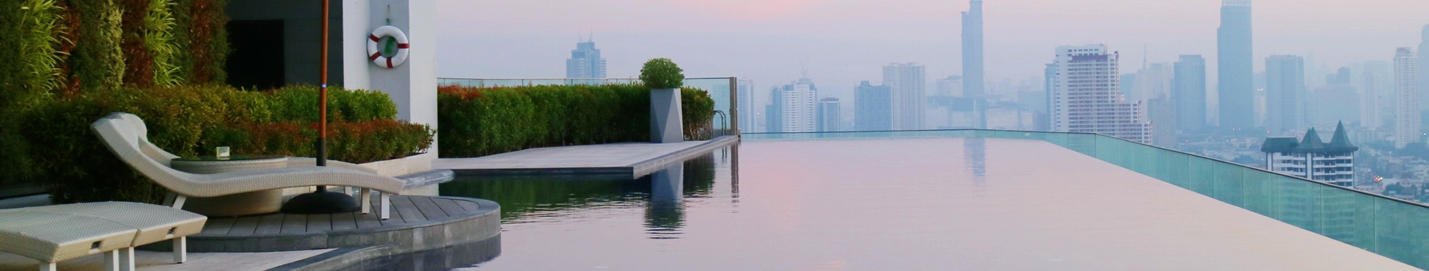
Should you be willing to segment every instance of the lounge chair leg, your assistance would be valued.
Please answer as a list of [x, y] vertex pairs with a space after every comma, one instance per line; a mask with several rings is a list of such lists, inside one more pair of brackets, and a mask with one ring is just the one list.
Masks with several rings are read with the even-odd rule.
[[182, 209], [187, 197], [182, 195], [177, 195], [172, 205], [171, 206], [176, 209]]
[[366, 214], [370, 213], [372, 205], [371, 196], [371, 189], [367, 188], [360, 188], [360, 195], [357, 200], [360, 201], [361, 210], [361, 214]]
[[380, 192], [380, 204], [378, 212], [379, 212], [379, 216], [381, 220], [386, 220], [390, 218], [390, 211], [391, 207], [390, 200], [390, 193], [384, 192]]
[[173, 240], [173, 251], [174, 261], [181, 264], [187, 261], [187, 257], [186, 252], [187, 249], [186, 244], [186, 236], [178, 237]]
[[128, 248], [124, 248], [119, 250], [120, 254], [119, 256], [120, 264], [120, 270], [125, 271], [132, 271], [136, 270], [135, 255], [135, 247], [130, 247]]
[[57, 271], [57, 264], [55, 263], [44, 263], [40, 265], [40, 271]]
[[104, 252], [104, 265], [106, 271], [120, 271], [120, 250], [111, 250], [113, 251]]

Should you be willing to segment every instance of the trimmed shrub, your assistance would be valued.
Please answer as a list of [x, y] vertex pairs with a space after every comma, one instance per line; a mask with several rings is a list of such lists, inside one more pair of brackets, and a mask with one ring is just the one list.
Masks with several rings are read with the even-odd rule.
[[682, 86], [685, 76], [682, 74], [683, 70], [676, 64], [668, 58], [657, 58], [647, 61], [642, 68], [640, 78], [645, 85], [653, 89], [661, 89], [678, 88]]
[[[310, 122], [281, 118], [272, 105], [285, 98], [272, 93], [243, 91], [224, 86], [186, 86], [162, 88], [119, 88], [47, 101], [20, 117], [20, 132], [29, 148], [28, 154], [12, 158], [28, 159], [38, 170], [34, 176], [44, 176], [43, 183], [49, 186], [53, 201], [61, 203], [113, 200], [156, 202], [161, 199], [165, 191], [137, 173], [112, 154], [89, 128], [91, 123], [113, 112], [128, 112], [143, 118], [148, 128], [149, 141], [179, 156], [211, 155], [215, 146], [235, 146], [236, 154], [289, 154], [311, 156], [316, 130]], [[329, 124], [331, 159], [352, 162], [364, 162], [405, 156], [429, 147], [432, 133], [426, 126], [394, 121], [389, 118], [357, 122], [339, 121]]]
[[701, 132], [702, 130], [713, 129], [710, 125], [714, 112], [714, 100], [709, 96], [707, 91], [693, 88], [681, 88], [682, 117], [683, 133], [688, 139], [701, 140], [709, 139], [710, 134]]
[[[478, 88], [451, 86], [440, 87], [438, 95], [439, 153], [444, 157], [473, 157], [540, 147], [627, 142], [650, 141], [650, 107], [649, 88], [641, 85], [608, 85], [598, 86], [584, 85], [558, 86], [544, 85], [540, 86]], [[694, 131], [691, 125], [702, 126], [712, 113], [713, 101], [700, 90], [686, 89], [682, 91], [686, 115], [682, 118], [701, 122], [687, 122], [685, 131]]]
[[[428, 149], [431, 144], [434, 131], [424, 125], [385, 119], [362, 122], [330, 122], [328, 126], [329, 133], [327, 141], [329, 159], [353, 163], [363, 163], [394, 159], [413, 155]], [[303, 157], [316, 157], [315, 143], [318, 128], [316, 123], [282, 122], [275, 123], [251, 123], [218, 127], [205, 133], [207, 138], [202, 147], [202, 155], [214, 155], [213, 150], [219, 146], [230, 146], [233, 154], [254, 155], [273, 155]]]
[[[360, 122], [381, 119], [395, 119], [397, 112], [396, 105], [388, 98], [387, 94], [378, 91], [358, 90], [347, 90], [340, 87], [328, 87], [328, 118], [330, 122], [339, 121]], [[314, 122], [318, 121], [319, 88], [311, 85], [298, 85], [279, 88], [268, 92], [274, 97], [268, 107], [272, 109], [272, 121], [295, 121]]]

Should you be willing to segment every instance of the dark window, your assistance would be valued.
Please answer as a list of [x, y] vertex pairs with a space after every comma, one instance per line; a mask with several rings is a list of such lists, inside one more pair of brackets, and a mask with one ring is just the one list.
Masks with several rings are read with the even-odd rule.
[[232, 21], [227, 24], [228, 38], [232, 50], [226, 66], [228, 84], [237, 87], [265, 90], [280, 87], [285, 84], [284, 24], [282, 20], [249, 20], [247, 21]]

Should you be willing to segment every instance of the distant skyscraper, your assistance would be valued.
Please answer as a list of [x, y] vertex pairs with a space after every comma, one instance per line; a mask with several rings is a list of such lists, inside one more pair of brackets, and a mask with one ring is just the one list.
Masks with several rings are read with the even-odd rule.
[[985, 93], [984, 45], [982, 0], [970, 0], [970, 10], [962, 13], [963, 71], [963, 97], [982, 97]]
[[1057, 64], [1053, 63], [1045, 65], [1044, 72], [1043, 90], [1044, 98], [1042, 101], [1042, 109], [1039, 116], [1035, 122], [1035, 126], [1038, 131], [1054, 131], [1052, 116], [1054, 111], [1053, 106], [1054, 83], [1058, 74]]
[[595, 48], [595, 43], [591, 41], [577, 43], [577, 48], [571, 52], [571, 58], [568, 59], [566, 65], [567, 71], [566, 78], [577, 79], [606, 78], [606, 62], [601, 56], [600, 50]]
[[1053, 97], [1050, 102], [1052, 110], [1051, 124], [1056, 132], [1070, 132], [1096, 133], [1142, 143], [1151, 143], [1151, 126], [1144, 120], [1143, 103], [1126, 102], [1124, 95], [1118, 91], [1119, 77], [1118, 65], [1119, 54], [1108, 51], [1105, 45], [1088, 45], [1086, 46], [1062, 46], [1057, 49], [1055, 62], [1056, 73], [1052, 83]]
[[[1420, 106], [1421, 113], [1429, 109], [1429, 57], [1419, 56], [1417, 64], [1418, 72], [1419, 93], [1418, 97], [1421, 97]], [[1422, 41], [1417, 52], [1418, 55], [1423, 55], [1429, 52], [1429, 25], [1426, 25], [1423, 29], [1421, 36]]]
[[817, 130], [820, 132], [830, 132], [841, 131], [841, 124], [842, 120], [841, 113], [841, 104], [838, 98], [822, 98], [818, 104], [818, 126]]
[[1308, 94], [1305, 87], [1304, 64], [1304, 59], [1298, 56], [1284, 55], [1275, 55], [1267, 59], [1266, 66], [1266, 90], [1267, 94], [1266, 103], [1266, 126], [1272, 132], [1277, 133], [1301, 129], [1306, 123], [1306, 110], [1305, 106]]
[[802, 78], [795, 82], [778, 88], [776, 92], [779, 96], [780, 126], [780, 132], [817, 132], [817, 88], [809, 78]]
[[939, 80], [936, 82], [936, 89], [932, 95], [935, 96], [964, 97], [964, 90], [963, 92], [964, 84], [962, 76], [950, 76]]
[[884, 83], [891, 91], [892, 102], [893, 130], [917, 130], [924, 129], [925, 115], [925, 67], [912, 63], [903, 64], [895, 63], [884, 67]]
[[765, 131], [763, 132], [776, 133], [783, 132], [783, 121], [782, 112], [783, 98], [784, 96], [780, 87], [773, 87], [770, 92], [770, 104], [766, 105], [765, 110]]
[[1360, 90], [1361, 102], [1361, 126], [1372, 129], [1380, 128], [1384, 121], [1382, 112], [1380, 95], [1382, 92], [1380, 82], [1384, 76], [1377, 72], [1373, 65], [1366, 63], [1362, 77]]
[[1218, 31], [1218, 64], [1219, 112], [1220, 126], [1227, 130], [1249, 131], [1255, 126], [1254, 113], [1254, 95], [1251, 0], [1224, 0], [1221, 10], [1221, 25]]
[[1408, 145], [1420, 142], [1420, 135], [1421, 119], [1419, 104], [1419, 78], [1418, 60], [1411, 48], [1398, 48], [1394, 61], [1394, 77], [1397, 102], [1395, 128], [1395, 145], [1398, 149]]
[[1174, 65], [1174, 74], [1172, 92], [1172, 99], [1175, 103], [1178, 128], [1183, 131], [1201, 131], [1205, 129], [1207, 124], [1207, 84], [1205, 59], [1199, 55], [1183, 55]]
[[737, 106], [739, 129], [745, 132], [755, 132], [756, 122], [756, 111], [754, 99], [754, 88], [752, 80], [739, 80], [737, 83], [737, 95], [738, 97]]
[[863, 81], [855, 90], [855, 105], [854, 110], [856, 131], [887, 131], [892, 130], [892, 103], [890, 89], [886, 86], [872, 86], [869, 81]]
[[1146, 66], [1136, 74], [1134, 82], [1135, 86], [1126, 95], [1128, 101], [1148, 101], [1154, 99], [1166, 99], [1170, 97], [1174, 75], [1174, 65], [1167, 63], [1155, 63]]

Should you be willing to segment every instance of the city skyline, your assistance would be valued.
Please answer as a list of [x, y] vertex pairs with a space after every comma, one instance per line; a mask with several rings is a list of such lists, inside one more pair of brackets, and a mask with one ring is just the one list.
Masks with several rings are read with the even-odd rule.
[[[959, 14], [968, 10], [968, 1], [910, 1], [887, 3], [864, 1], [841, 3], [794, 1], [706, 3], [670, 2], [639, 3], [657, 10], [676, 11], [693, 17], [647, 24], [658, 17], [631, 10], [632, 0], [603, 3], [565, 3], [552, 12], [572, 15], [538, 21], [499, 14], [489, 17], [467, 16], [453, 12], [467, 6], [521, 10], [546, 9], [551, 5], [538, 1], [515, 3], [479, 3], [445, 2], [440, 21], [461, 22], [462, 28], [443, 28], [443, 35], [456, 37], [442, 40], [437, 50], [460, 57], [439, 60], [441, 76], [462, 77], [509, 78], [552, 77], [552, 68], [518, 64], [553, 57], [547, 52], [525, 52], [510, 48], [564, 48], [581, 33], [594, 33], [602, 42], [612, 77], [633, 77], [645, 59], [664, 55], [679, 61], [692, 74], [738, 76], [767, 86], [797, 78], [802, 70], [826, 85], [825, 94], [849, 99], [859, 80], [877, 80], [879, 65], [890, 62], [918, 62], [928, 66], [928, 76], [935, 78], [962, 74]], [[985, 3], [988, 85], [1000, 80], [1040, 77], [1041, 52], [1062, 44], [1103, 43], [1122, 49], [1124, 63], [1143, 63], [1141, 48], [1149, 48], [1150, 62], [1172, 62], [1181, 54], [1206, 55], [1213, 104], [1217, 67], [1215, 32], [1219, 18], [1220, 1], [1153, 3], [1134, 1], [1099, 1], [1068, 3], [1053, 1], [1010, 0]], [[1336, 67], [1369, 60], [1388, 61], [1381, 52], [1420, 43], [1415, 35], [1429, 20], [1408, 11], [1429, 9], [1429, 3], [1418, 1], [1360, 1], [1350, 5], [1339, 2], [1255, 1], [1255, 60], [1274, 54], [1306, 55], [1310, 65]], [[626, 16], [612, 21], [596, 12], [574, 12], [602, 9]], [[899, 13], [907, 16], [886, 17], [862, 16]], [[1331, 16], [1345, 20], [1325, 21], [1314, 18]], [[1148, 19], [1160, 23], [1148, 27]], [[1066, 23], [1034, 24], [1040, 21]]]

